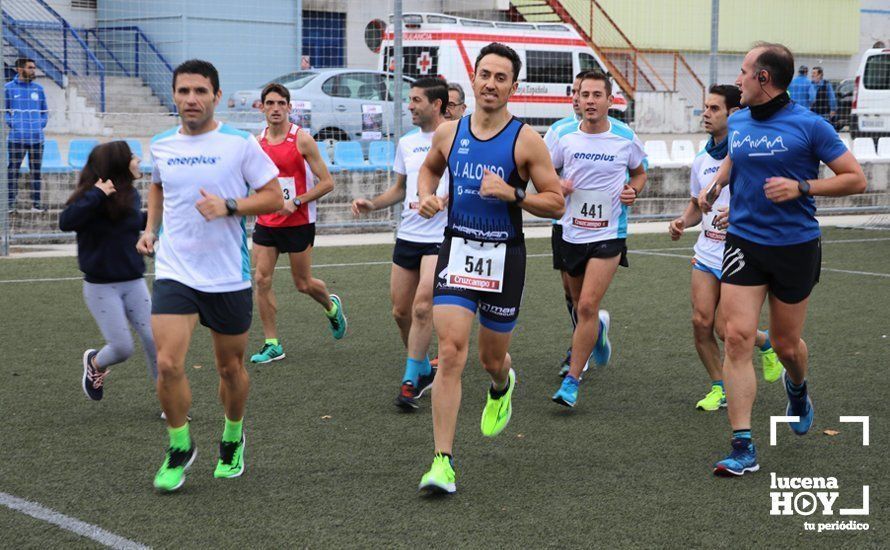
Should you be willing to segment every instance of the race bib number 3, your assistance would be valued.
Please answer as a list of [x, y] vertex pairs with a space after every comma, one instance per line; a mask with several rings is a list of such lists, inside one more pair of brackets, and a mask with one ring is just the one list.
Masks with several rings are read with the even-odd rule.
[[588, 190], [575, 190], [571, 196], [571, 222], [573, 226], [583, 229], [601, 229], [609, 227], [612, 210], [612, 200], [610, 195], [604, 191]]
[[506, 250], [507, 246], [503, 243], [485, 243], [457, 237], [452, 238], [447, 273], [447, 284], [452, 287], [496, 293], [502, 292]]
[[294, 178], [286, 177], [279, 177], [278, 179], [282, 192], [285, 201], [291, 201], [297, 197]]

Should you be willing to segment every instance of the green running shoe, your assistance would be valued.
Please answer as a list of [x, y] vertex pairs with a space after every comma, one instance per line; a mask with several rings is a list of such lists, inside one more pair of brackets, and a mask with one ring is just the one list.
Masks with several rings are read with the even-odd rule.
[[489, 437], [493, 437], [502, 432], [509, 422], [512, 414], [512, 407], [511, 400], [516, 382], [516, 377], [514, 369], [510, 369], [509, 374], [509, 386], [506, 393], [498, 399], [491, 398], [490, 389], [487, 395], [487, 401], [482, 414], [481, 423], [481, 428], [482, 434]]
[[725, 392], [723, 388], [713, 384], [709, 393], [696, 404], [696, 409], [704, 411], [715, 411], [727, 406]]
[[772, 383], [778, 380], [781, 376], [784, 368], [773, 348], [769, 348], [768, 350], [760, 352], [763, 374], [765, 381]]
[[263, 364], [284, 359], [286, 355], [281, 345], [276, 345], [265, 343], [259, 353], [252, 355], [250, 361], [255, 364]]
[[197, 454], [197, 448], [192, 441], [190, 449], [186, 450], [172, 448], [168, 448], [166, 452], [165, 460], [155, 477], [154, 482], [155, 489], [164, 492], [173, 492], [180, 488], [185, 482], [185, 472], [192, 464]]
[[245, 436], [243, 432], [240, 442], [229, 442], [221, 441], [219, 448], [219, 458], [218, 463], [214, 472], [214, 477], [222, 479], [239, 477], [243, 474], [245, 466], [244, 458]]
[[455, 473], [450, 459], [446, 456], [438, 453], [434, 458], [431, 468], [422, 478], [419, 487], [420, 494], [429, 495], [446, 495], [456, 493], [455, 477]]
[[347, 319], [345, 315], [341, 299], [335, 294], [331, 294], [329, 297], [332, 302], [336, 304], [337, 310], [334, 316], [328, 316], [333, 337], [338, 340], [343, 338], [347, 331]]

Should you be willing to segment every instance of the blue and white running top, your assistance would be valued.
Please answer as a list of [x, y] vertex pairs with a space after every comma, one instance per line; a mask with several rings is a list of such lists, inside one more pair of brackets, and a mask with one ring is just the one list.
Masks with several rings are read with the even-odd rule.
[[199, 135], [183, 135], [177, 127], [155, 136], [150, 143], [153, 162], [152, 181], [163, 186], [163, 225], [159, 235], [155, 265], [156, 279], [171, 279], [199, 291], [215, 293], [228, 292], [251, 288], [250, 265], [244, 216], [226, 216], [207, 222], [196, 208], [196, 204], [201, 198], [200, 189], [226, 199], [247, 197], [250, 189], [259, 189], [278, 176], [279, 169], [262, 149], [256, 139], [248, 133], [220, 124], [215, 130]]
[[[730, 202], [730, 191], [729, 186], [724, 186], [714, 203], [710, 212], [702, 215], [701, 232], [694, 246], [694, 256], [695, 260], [713, 270], [721, 271], [723, 259], [726, 232], [714, 226], [714, 219], [720, 213], [719, 208], [728, 207]], [[702, 190], [709, 187], [719, 169], [722, 159], [714, 159], [705, 148], [695, 158], [692, 165], [690, 180], [690, 189], [691, 197], [697, 200]]]
[[479, 193], [485, 169], [495, 173], [510, 185], [524, 190], [528, 184], [519, 175], [514, 156], [515, 145], [524, 123], [515, 117], [495, 136], [487, 140], [478, 140], [470, 130], [470, 114], [460, 119], [448, 158], [448, 168], [450, 176], [448, 221], [445, 236], [456, 236], [486, 242], [518, 242], [523, 238], [522, 227], [522, 212], [520, 206], [494, 198], [481, 197]]
[[798, 244], [816, 239], [820, 234], [819, 224], [815, 217], [816, 207], [813, 197], [803, 197], [775, 204], [767, 198], [763, 188], [769, 177], [783, 177], [798, 181], [818, 178], [820, 161], [828, 164], [848, 151], [832, 126], [820, 116], [792, 102], [766, 120], [759, 121], [752, 118], [750, 109], [746, 108], [731, 115], [728, 120], [729, 140], [729, 155], [733, 164], [729, 179], [731, 192], [729, 233], [761, 245], [778, 246]]
[[601, 133], [591, 134], [582, 131], [579, 124], [566, 124], [559, 128], [557, 142], [551, 152], [554, 168], [561, 171], [565, 179], [572, 181], [574, 191], [566, 197], [566, 210], [560, 222], [563, 228], [563, 240], [573, 244], [584, 244], [607, 240], [627, 238], [627, 207], [620, 202], [620, 195], [628, 178], [628, 171], [636, 169], [643, 165], [646, 155], [642, 143], [628, 126], [609, 117], [609, 130]]

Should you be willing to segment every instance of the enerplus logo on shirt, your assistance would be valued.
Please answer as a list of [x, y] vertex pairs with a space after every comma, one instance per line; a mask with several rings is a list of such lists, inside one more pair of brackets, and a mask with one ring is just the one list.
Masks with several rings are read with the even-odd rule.
[[196, 155], [198, 156], [172, 157], [167, 160], [167, 166], [183, 166], [206, 165], [214, 165], [222, 159], [218, 156], [212, 156]]
[[595, 162], [599, 161], [608, 162], [614, 162], [616, 158], [615, 154], [610, 155], [602, 153], [594, 153], [576, 152], [572, 157], [573, 159], [578, 160], [586, 160]]

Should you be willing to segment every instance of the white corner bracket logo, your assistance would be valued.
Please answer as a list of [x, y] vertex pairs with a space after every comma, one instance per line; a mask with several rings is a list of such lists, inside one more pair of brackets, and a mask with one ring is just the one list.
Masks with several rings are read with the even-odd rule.
[[[831, 516], [835, 514], [835, 504], [840, 494], [838, 480], [834, 477], [782, 477], [771, 471], [770, 476], [770, 494], [771, 504], [770, 515], [780, 515], [791, 516], [796, 515], [809, 516], [821, 511], [821, 516]], [[804, 522], [804, 530], [817, 532], [830, 531], [869, 531], [869, 524], [851, 519], [845, 521], [821, 522]], [[869, 516], [869, 505], [870, 485], [862, 485], [861, 506], [857, 508], [841, 508], [837, 511], [839, 516]], [[862, 446], [869, 446], [869, 416], [841, 416], [838, 420], [842, 423], [858, 423], [862, 425]], [[799, 416], [770, 416], [770, 446], [777, 446], [777, 424], [800, 421]]]

